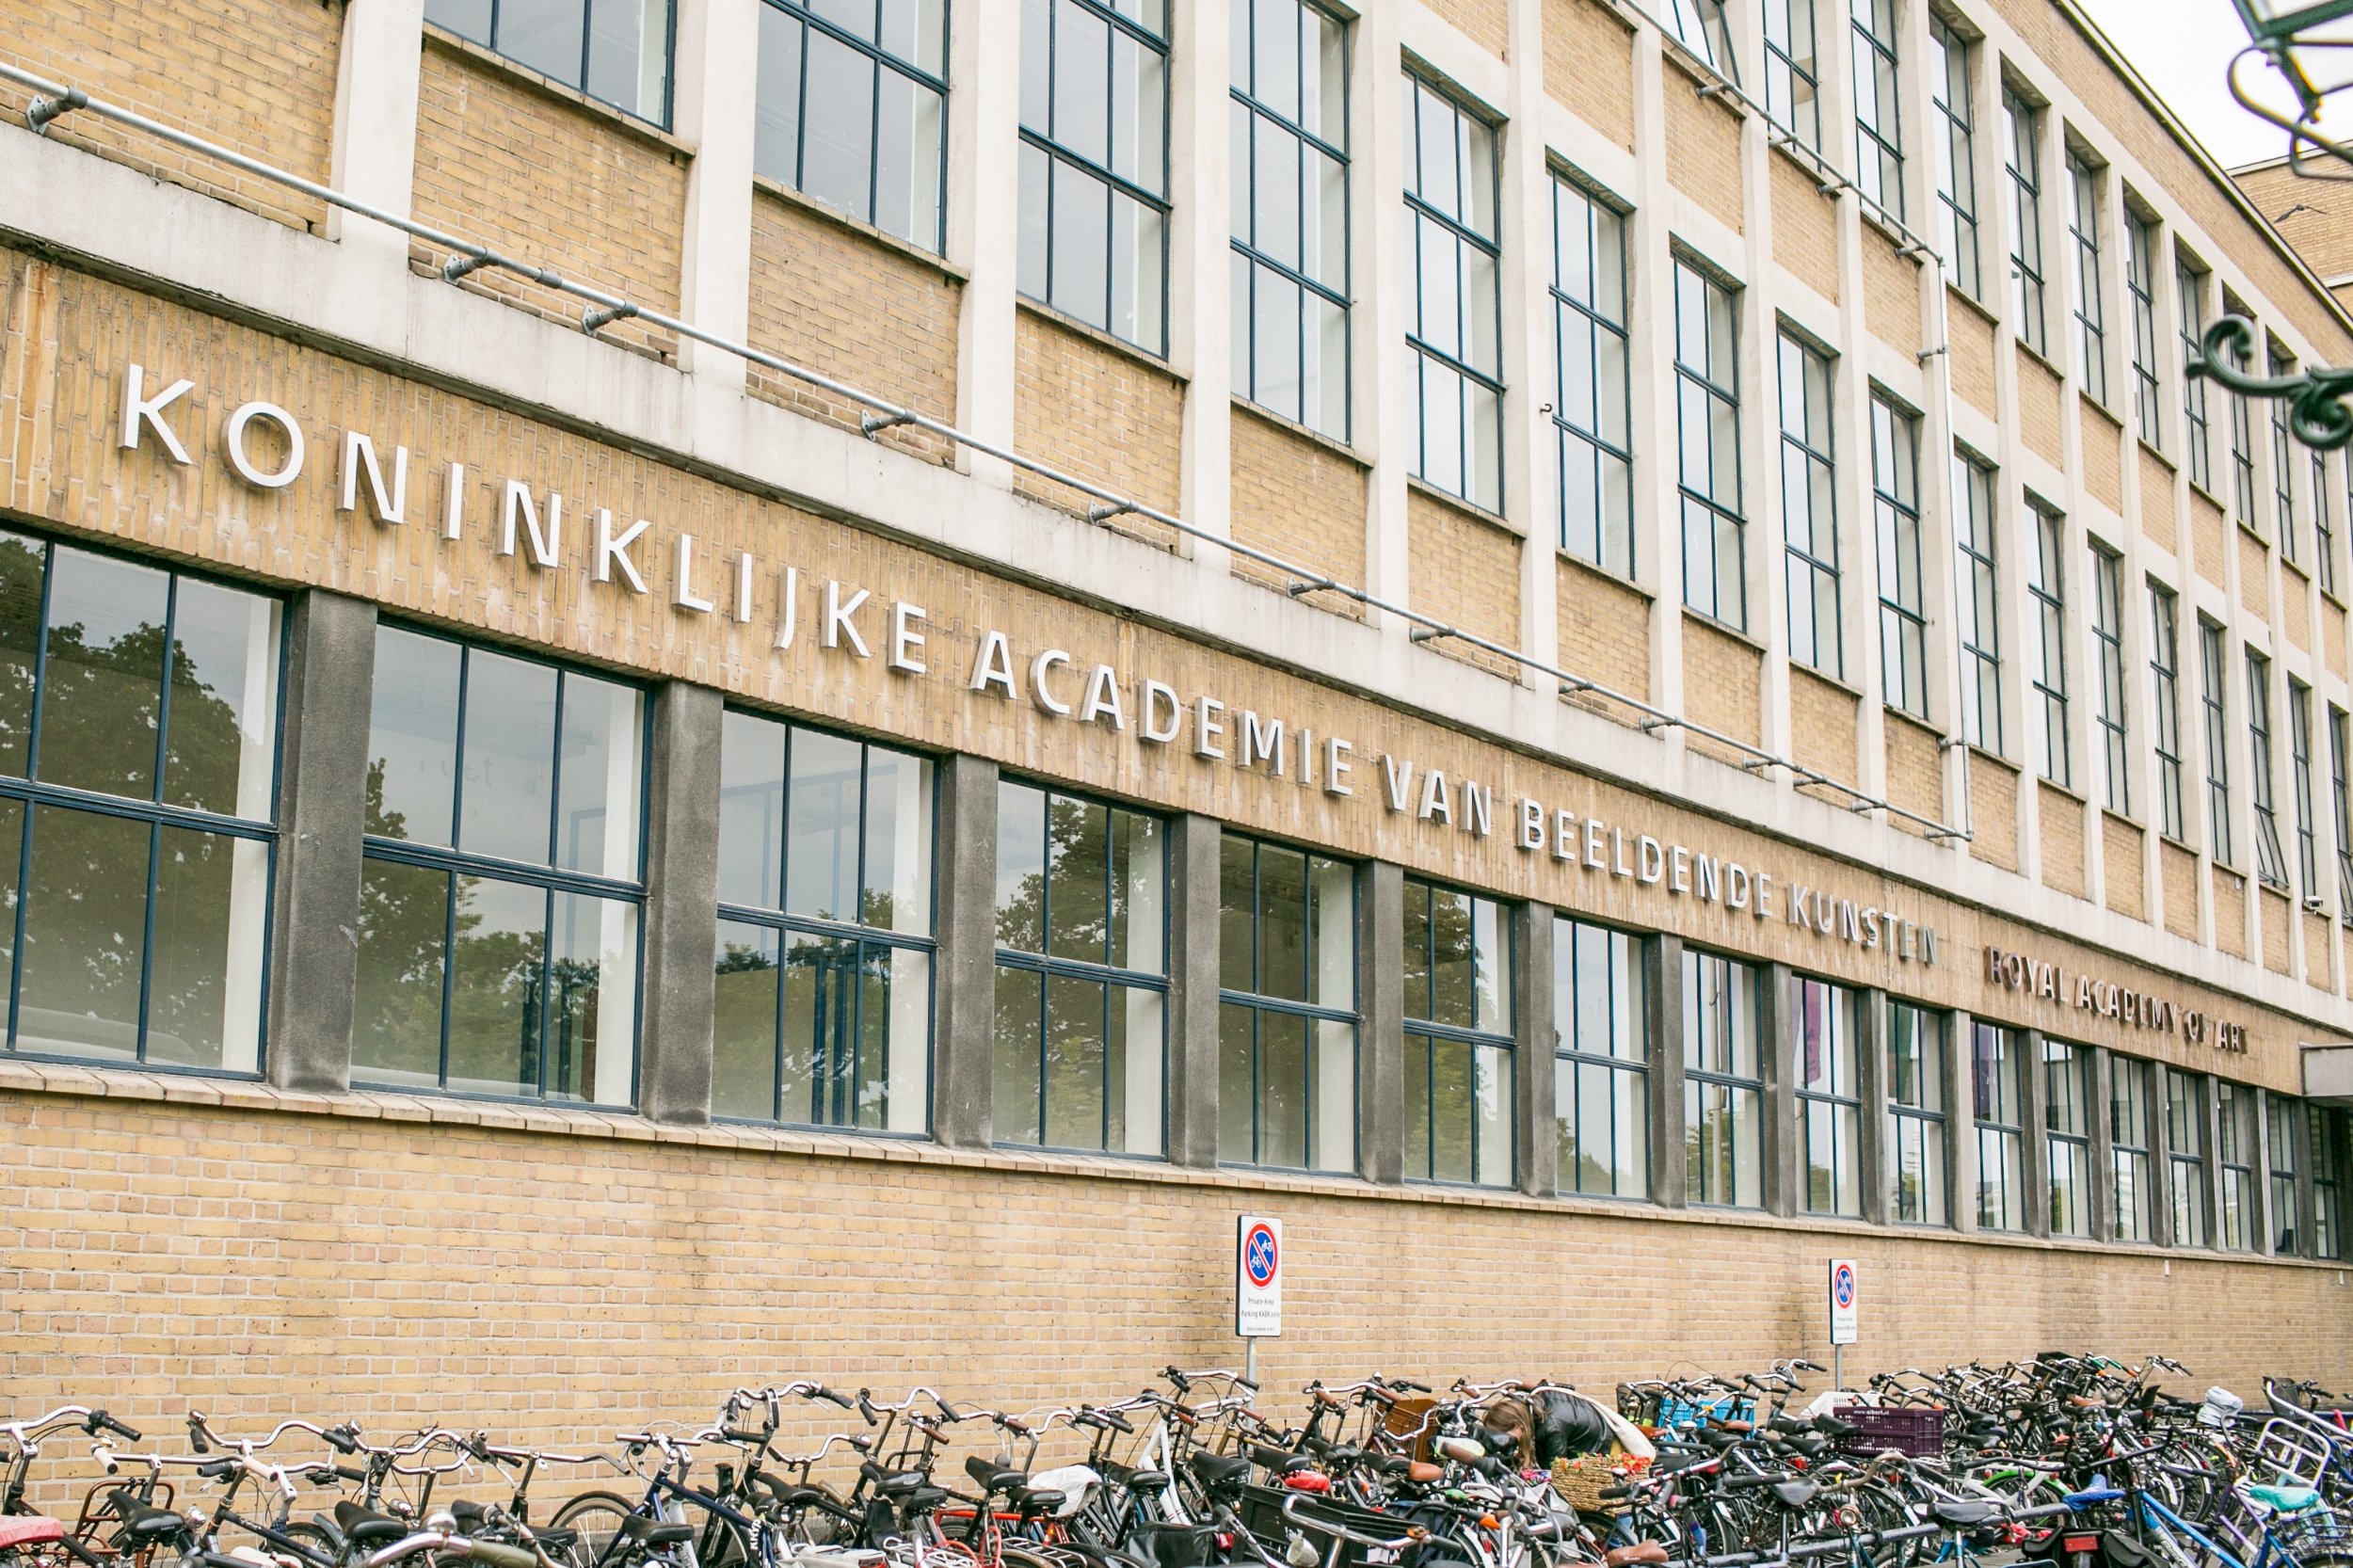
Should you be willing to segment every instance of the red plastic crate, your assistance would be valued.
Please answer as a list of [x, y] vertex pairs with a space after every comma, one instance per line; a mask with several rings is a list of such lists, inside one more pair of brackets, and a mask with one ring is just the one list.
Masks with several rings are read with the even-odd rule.
[[1892, 1449], [1913, 1458], [1935, 1458], [1943, 1453], [1945, 1413], [1940, 1409], [1910, 1406], [1880, 1407], [1850, 1405], [1837, 1408], [1835, 1416], [1860, 1429], [1855, 1434], [1842, 1438], [1840, 1447], [1847, 1452], [1871, 1454]]

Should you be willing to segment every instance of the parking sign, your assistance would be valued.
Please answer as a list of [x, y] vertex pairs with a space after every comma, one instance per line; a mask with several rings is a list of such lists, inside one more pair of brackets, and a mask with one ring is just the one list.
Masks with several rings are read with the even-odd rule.
[[1236, 1279], [1236, 1334], [1242, 1338], [1279, 1337], [1281, 1331], [1282, 1299], [1282, 1222], [1278, 1219], [1245, 1214], [1239, 1217]]
[[1833, 1259], [1829, 1270], [1830, 1341], [1834, 1347], [1857, 1343], [1859, 1335], [1859, 1317], [1856, 1263], [1850, 1259]]

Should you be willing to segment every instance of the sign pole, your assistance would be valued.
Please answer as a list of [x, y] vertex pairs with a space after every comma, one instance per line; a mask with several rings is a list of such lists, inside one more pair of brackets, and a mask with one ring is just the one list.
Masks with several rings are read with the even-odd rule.
[[1848, 1344], [1856, 1342], [1859, 1335], [1859, 1293], [1856, 1263], [1853, 1259], [1836, 1258], [1830, 1260], [1828, 1284], [1829, 1335], [1833, 1355], [1833, 1374], [1834, 1390], [1843, 1391], [1847, 1387], [1843, 1373], [1843, 1350]]
[[1245, 1214], [1238, 1216], [1235, 1284], [1235, 1333], [1244, 1340], [1244, 1377], [1255, 1385], [1257, 1381], [1257, 1343], [1260, 1338], [1281, 1336], [1283, 1227], [1280, 1219]]

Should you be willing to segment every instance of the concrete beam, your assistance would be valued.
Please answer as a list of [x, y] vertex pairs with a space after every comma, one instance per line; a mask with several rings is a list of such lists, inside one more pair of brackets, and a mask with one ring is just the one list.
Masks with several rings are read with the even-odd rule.
[[720, 796], [720, 756], [724, 704], [718, 690], [672, 680], [653, 693], [648, 814], [646, 933], [638, 1098], [642, 1113], [657, 1121], [694, 1125], [710, 1121], [712, 1080]]
[[1555, 1112], [1556, 1043], [1555, 946], [1555, 911], [1550, 904], [1526, 903], [1513, 907], [1515, 1145], [1515, 1179], [1519, 1191], [1532, 1196], [1552, 1196], [1559, 1191], [1559, 1147]]
[[1359, 868], [1357, 904], [1362, 923], [1358, 950], [1358, 991], [1361, 1020], [1356, 1169], [1366, 1180], [1393, 1185], [1402, 1182], [1404, 1144], [1402, 1056], [1403, 875], [1401, 866], [1374, 861]]
[[939, 769], [938, 840], [936, 855], [938, 967], [936, 974], [933, 1133], [947, 1147], [985, 1148], [992, 1141], [991, 1106], [999, 769], [993, 761], [959, 754], [943, 760]]
[[1172, 1163], [1195, 1168], [1215, 1168], [1219, 1158], [1221, 830], [1214, 818], [1190, 813], [1172, 822], [1169, 866], [1171, 897], [1169, 970], [1172, 990], [1168, 1032], [1167, 1158]]

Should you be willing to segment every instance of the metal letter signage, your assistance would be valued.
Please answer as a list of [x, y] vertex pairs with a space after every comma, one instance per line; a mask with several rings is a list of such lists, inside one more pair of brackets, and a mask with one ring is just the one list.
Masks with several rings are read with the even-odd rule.
[[1236, 1276], [1236, 1334], [1247, 1339], [1280, 1336], [1282, 1313], [1282, 1222], [1278, 1219], [1245, 1214], [1239, 1217]]

